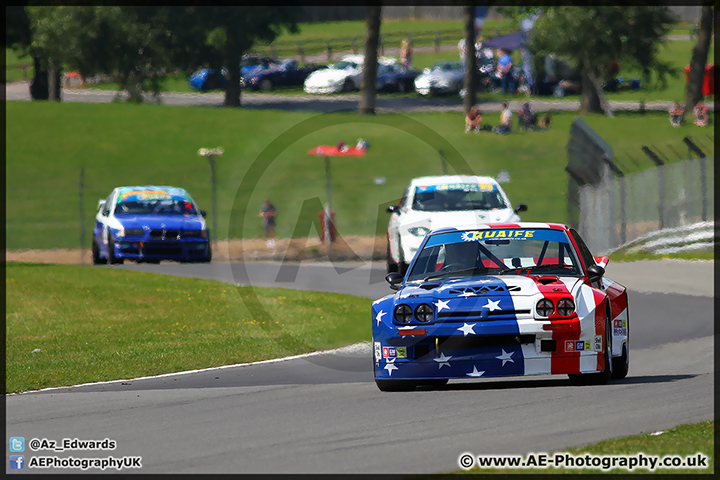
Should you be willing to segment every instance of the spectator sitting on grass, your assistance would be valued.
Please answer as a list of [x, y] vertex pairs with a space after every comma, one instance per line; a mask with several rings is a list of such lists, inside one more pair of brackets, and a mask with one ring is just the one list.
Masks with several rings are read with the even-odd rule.
[[534, 130], [537, 125], [537, 115], [530, 105], [529, 102], [525, 102], [518, 113], [518, 117], [519, 127], [522, 129]]
[[473, 106], [468, 113], [465, 118], [466, 126], [465, 133], [469, 133], [473, 128], [476, 133], [480, 131], [480, 128], [482, 119], [482, 115], [477, 106]]
[[508, 133], [512, 131], [512, 112], [509, 107], [507, 102], [503, 102], [499, 125], [493, 130], [495, 133], [502, 134]]
[[681, 106], [679, 102], [675, 101], [673, 107], [669, 111], [670, 117], [670, 121], [673, 127], [679, 127], [683, 123], [685, 110], [683, 106]]
[[709, 110], [707, 106], [702, 102], [698, 102], [696, 106], [694, 107], [693, 112], [695, 119], [695, 125], [703, 127], [709, 125], [710, 121]]
[[549, 113], [545, 113], [542, 119], [539, 123], [539, 128], [544, 129], [549, 129], [551, 126], [551, 117]]

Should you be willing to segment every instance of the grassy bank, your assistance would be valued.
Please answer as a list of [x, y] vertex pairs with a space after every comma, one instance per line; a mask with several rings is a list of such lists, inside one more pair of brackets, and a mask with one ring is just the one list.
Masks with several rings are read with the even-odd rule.
[[6, 269], [6, 392], [17, 392], [40, 388], [129, 378], [270, 359], [343, 346], [367, 340], [370, 336], [370, 326], [367, 320], [368, 300], [355, 296], [270, 288], [235, 287], [226, 283], [109, 268], [97, 268], [77, 266], [8, 263]]
[[[336, 157], [331, 160], [332, 204], [340, 234], [370, 236], [383, 233], [388, 218], [383, 206], [398, 200], [408, 181], [415, 176], [443, 174], [440, 149], [449, 163], [449, 172], [495, 175], [506, 169], [512, 180], [504, 186], [512, 202], [529, 204], [523, 220], [566, 222], [567, 163], [566, 148], [569, 128], [576, 113], [556, 113], [552, 130], [498, 136], [490, 133], [464, 134], [461, 112], [425, 112], [408, 115], [386, 114], [358, 117], [354, 112], [325, 114], [249, 109], [228, 109], [147, 105], [26, 102], [6, 102], [6, 143], [7, 249], [88, 247], [98, 199], [103, 198], [116, 186], [126, 184], [167, 184], [185, 187], [204, 210], [212, 226], [212, 192], [207, 161], [197, 154], [199, 148], [222, 146], [226, 152], [217, 161], [218, 195], [217, 238], [258, 238], [263, 235], [257, 213], [264, 198], [271, 198], [279, 210], [277, 236], [283, 238], [315, 235], [320, 204], [326, 202], [326, 176], [324, 160], [307, 152], [320, 144], [334, 145], [341, 141], [353, 144], [361, 137], [371, 144], [365, 157]], [[679, 152], [686, 152], [681, 140], [685, 135], [704, 137], [712, 132], [692, 125], [672, 129], [665, 113], [620, 114], [613, 118], [592, 115], [583, 118], [618, 152], [616, 156], [626, 172], [652, 166], [652, 162], [639, 151], [642, 145], [674, 145]], [[84, 166], [83, 201], [80, 205], [80, 170]], [[499, 114], [487, 114], [484, 121], [497, 125]], [[635, 162], [623, 160], [625, 152], [634, 152]]]

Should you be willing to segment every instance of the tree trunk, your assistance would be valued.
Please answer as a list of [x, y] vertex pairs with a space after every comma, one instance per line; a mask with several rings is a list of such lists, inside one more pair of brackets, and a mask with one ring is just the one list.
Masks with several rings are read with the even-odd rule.
[[597, 113], [603, 113], [612, 118], [613, 113], [605, 97], [599, 77], [591, 68], [585, 67], [581, 73], [581, 105], [580, 114]]
[[48, 89], [49, 95], [48, 99], [51, 101], [60, 101], [58, 90], [59, 90], [58, 82], [59, 72], [57, 68], [52, 65], [52, 62], [48, 71]]
[[713, 20], [714, 13], [711, 5], [703, 5], [701, 12], [701, 17], [697, 43], [693, 49], [690, 65], [690, 70], [686, 89], [685, 112], [691, 112], [698, 102], [703, 99], [703, 95], [702, 91], [706, 61], [708, 56], [710, 44], [712, 38]]
[[465, 95], [463, 101], [463, 106], [465, 114], [469, 113], [470, 109], [475, 105], [476, 101], [477, 69], [477, 63], [475, 47], [475, 5], [465, 6], [465, 26], [464, 31], [465, 35], [465, 58], [464, 65], [465, 69], [464, 82]]
[[230, 107], [241, 107], [241, 89], [240, 85], [241, 75], [241, 70], [240, 61], [245, 50], [244, 48], [240, 48], [235, 42], [234, 36], [232, 34], [232, 29], [228, 27], [227, 47], [226, 51], [231, 53], [225, 55], [224, 62], [228, 73], [225, 78], [226, 83], [224, 105]]
[[377, 75], [378, 55], [378, 49], [381, 21], [381, 5], [368, 6], [368, 12], [366, 21], [367, 27], [364, 61], [362, 72], [361, 92], [358, 110], [358, 114], [374, 114], [375, 110], [377, 93], [375, 83]]

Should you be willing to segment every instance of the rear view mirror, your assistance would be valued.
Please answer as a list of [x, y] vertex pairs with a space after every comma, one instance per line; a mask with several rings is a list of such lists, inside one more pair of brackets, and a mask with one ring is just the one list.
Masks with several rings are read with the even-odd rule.
[[385, 280], [388, 282], [391, 289], [396, 290], [399, 288], [399, 284], [403, 281], [403, 277], [400, 273], [396, 272], [391, 272], [386, 275]]
[[528, 210], [528, 206], [525, 204], [523, 203], [521, 203], [516, 207], [515, 212], [516, 213], [524, 212]]
[[206, 217], [207, 216], [207, 212], [204, 210], [200, 210], [200, 214], [202, 217]]
[[391, 205], [386, 208], [387, 213], [388, 212], [393, 213], [399, 213], [399, 209], [398, 205]]
[[589, 267], [588, 266], [587, 271], [588, 275], [591, 281], [592, 281], [598, 280], [604, 276], [605, 270], [602, 266], [598, 265], [593, 265]]

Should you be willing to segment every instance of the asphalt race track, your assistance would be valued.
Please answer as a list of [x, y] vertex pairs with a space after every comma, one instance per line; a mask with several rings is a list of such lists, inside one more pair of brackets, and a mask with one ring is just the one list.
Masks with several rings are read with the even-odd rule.
[[[142, 469], [123, 473], [429, 473], [459, 470], [458, 458], [465, 451], [475, 455], [556, 452], [614, 437], [664, 430], [680, 424], [713, 419], [714, 373], [712, 262], [697, 271], [665, 267], [680, 284], [698, 285], [692, 295], [651, 292], [652, 281], [641, 281], [643, 269], [608, 266], [609, 278], [630, 280], [631, 362], [629, 377], [603, 386], [571, 387], [566, 376], [452, 381], [443, 389], [384, 394], [377, 389], [371, 377], [370, 341], [338, 351], [271, 362], [56, 389], [6, 396], [6, 439], [13, 436], [42, 439], [114, 440], [118, 445], [111, 451], [25, 451], [26, 463], [34, 456], [89, 458], [140, 456]], [[262, 286], [269, 285], [349, 293], [375, 298], [391, 292], [382, 280], [381, 264], [348, 264], [308, 263], [281, 266], [273, 263], [188, 265], [165, 263], [158, 265], [105, 266], [88, 268], [125, 268]], [[54, 468], [34, 472], [76, 473], [80, 471]]]

